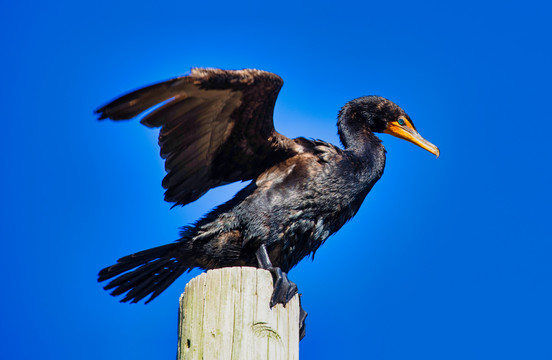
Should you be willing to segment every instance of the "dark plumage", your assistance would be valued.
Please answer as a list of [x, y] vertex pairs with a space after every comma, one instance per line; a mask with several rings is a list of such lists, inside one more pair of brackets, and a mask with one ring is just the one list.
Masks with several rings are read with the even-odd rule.
[[287, 280], [286, 273], [303, 258], [312, 253], [357, 212], [366, 195], [381, 176], [385, 165], [385, 149], [373, 132], [387, 132], [415, 143], [438, 156], [438, 149], [418, 135], [408, 115], [391, 101], [375, 96], [362, 97], [349, 102], [338, 113], [338, 131], [344, 150], [326, 142], [302, 138], [290, 139], [274, 131], [272, 115], [276, 99], [283, 82], [277, 75], [259, 70], [228, 71], [215, 69], [192, 69], [191, 74], [153, 85], [128, 94], [96, 110], [101, 119], [123, 120], [132, 118], [158, 104], [163, 104], [140, 120], [148, 127], [161, 127], [159, 141], [167, 172], [162, 185], [167, 189], [164, 199], [177, 205], [185, 205], [197, 199], [211, 188], [236, 181], [253, 180], [244, 189], [191, 226], [184, 227], [177, 242], [147, 250], [121, 258], [116, 264], [102, 270], [99, 274], [99, 281], [115, 278], [104, 288], [113, 290], [112, 295], [126, 294], [122, 301], [137, 302], [150, 294], [148, 302], [157, 296], [184, 272], [196, 267], [208, 269], [230, 266], [252, 266], [270, 269], [276, 281], [272, 304], [285, 303], [298, 291], [295, 285]]

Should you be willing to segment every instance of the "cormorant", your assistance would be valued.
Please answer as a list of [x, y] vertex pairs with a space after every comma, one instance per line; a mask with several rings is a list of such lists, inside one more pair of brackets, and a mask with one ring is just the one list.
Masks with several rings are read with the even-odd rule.
[[141, 119], [141, 123], [149, 127], [161, 127], [159, 137], [160, 152], [167, 172], [162, 184], [165, 189], [165, 200], [175, 205], [185, 205], [196, 200], [211, 188], [238, 181], [253, 180], [229, 201], [217, 207], [192, 225], [183, 227], [178, 241], [123, 257], [115, 264], [100, 271], [98, 281], [112, 279], [104, 289], [113, 289], [112, 295], [126, 294], [121, 302], [137, 302], [150, 294], [146, 303], [155, 298], [183, 273], [193, 268], [211, 269], [232, 266], [251, 266], [271, 270], [275, 283], [271, 304], [287, 303], [297, 291], [297, 287], [287, 279], [286, 273], [307, 255], [312, 254], [333, 234], [355, 215], [367, 194], [382, 175], [385, 164], [385, 150], [375, 132], [387, 133], [411, 142], [438, 156], [439, 149], [419, 135], [410, 118], [399, 106], [379, 96], [364, 96], [348, 102], [338, 113], [338, 133], [344, 149], [322, 141], [303, 138], [289, 139], [274, 130], [273, 113], [276, 99], [283, 82], [279, 75], [259, 70], [229, 70], [194, 68], [190, 74], [152, 85], [127, 94], [96, 110], [100, 119], [124, 120], [133, 118], [152, 107], [159, 106]]

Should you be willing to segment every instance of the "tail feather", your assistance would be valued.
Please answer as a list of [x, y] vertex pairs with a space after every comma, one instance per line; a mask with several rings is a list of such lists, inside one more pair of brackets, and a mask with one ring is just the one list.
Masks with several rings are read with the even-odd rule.
[[145, 280], [138, 285], [134, 287], [132, 287], [121, 301], [121, 302], [125, 302], [130, 301], [133, 303], [135, 303], [139, 301], [148, 295], [147, 289], [154, 283], [157, 281], [152, 277]]
[[166, 279], [164, 279], [158, 283], [158, 286], [151, 296], [145, 303], [147, 304], [159, 295], [170, 285], [181, 275], [186, 271], [190, 271], [192, 269], [186, 269], [182, 268], [172, 273], [168, 274]]
[[104, 288], [105, 290], [109, 290], [118, 286], [118, 290], [126, 287], [126, 289], [119, 293], [113, 295], [118, 295], [128, 290], [132, 287], [136, 286], [143, 280], [148, 278], [151, 274], [151, 273], [160, 268], [163, 268], [165, 264], [171, 261], [170, 259], [158, 259], [149, 263], [142, 265], [135, 271], [125, 273], [119, 276], [107, 284]]
[[[175, 270], [170, 272], [168, 271], [160, 274], [156, 274], [156, 276], [151, 276], [131, 287], [130, 290], [121, 301], [122, 302], [132, 301], [130, 303], [137, 303], [149, 294], [152, 294], [150, 298], [144, 303], [149, 303], [178, 278], [184, 271], [175, 268]], [[170, 282], [166, 281], [168, 277], [174, 276]], [[177, 274], [177, 276], [173, 275]]]
[[[151, 289], [155, 287], [159, 283], [171, 273], [168, 273], [157, 276], [152, 276], [146, 279], [137, 285], [132, 287], [121, 301], [121, 302], [125, 302], [130, 301], [134, 303], [138, 302], [149, 294], [153, 292]], [[150, 298], [148, 302], [152, 300], [152, 298]]]
[[100, 271], [98, 275], [98, 283], [113, 278], [103, 289], [109, 290], [113, 289], [111, 295], [116, 296], [127, 292], [121, 302], [129, 302], [136, 303], [151, 294], [150, 298], [145, 302], [147, 303], [154, 299], [181, 275], [187, 270], [190, 271], [194, 266], [192, 257], [187, 255], [182, 242], [178, 242], [142, 251], [119, 259], [117, 263]]
[[117, 263], [101, 270], [98, 275], [99, 276], [98, 281], [101, 282], [114, 277], [122, 273], [144, 264], [152, 260], [160, 258], [164, 256], [169, 252], [175, 249], [177, 243], [173, 243], [134, 253], [118, 259]]

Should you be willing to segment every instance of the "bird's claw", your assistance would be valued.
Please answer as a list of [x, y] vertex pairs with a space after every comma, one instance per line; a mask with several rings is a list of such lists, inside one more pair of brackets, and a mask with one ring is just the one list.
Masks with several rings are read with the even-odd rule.
[[306, 333], [306, 323], [305, 321], [308, 314], [303, 308], [301, 302], [301, 293], [299, 297], [300, 311], [299, 322], [300, 326], [299, 333], [299, 340], [301, 340], [305, 337]]
[[282, 272], [280, 268], [274, 267], [269, 269], [272, 275], [273, 279], [274, 288], [270, 303], [271, 308], [280, 303], [285, 307], [288, 302], [298, 293], [297, 285], [289, 280], [286, 273]]
[[[288, 302], [298, 293], [297, 285], [289, 280], [286, 273], [281, 271], [281, 269], [277, 267], [269, 268], [273, 278], [274, 288], [270, 303], [271, 308], [280, 303], [285, 307]], [[305, 320], [308, 314], [303, 308], [301, 304], [301, 294], [299, 300], [300, 309], [299, 320], [300, 327], [299, 332], [300, 341], [306, 336], [306, 327]]]

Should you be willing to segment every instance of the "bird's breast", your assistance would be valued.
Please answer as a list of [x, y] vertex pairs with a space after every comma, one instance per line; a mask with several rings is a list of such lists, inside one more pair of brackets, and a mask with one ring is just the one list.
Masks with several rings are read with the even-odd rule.
[[355, 215], [371, 186], [366, 176], [347, 157], [340, 154], [326, 154], [323, 159], [315, 154], [301, 154], [274, 166], [263, 173], [255, 181], [256, 189], [251, 195], [251, 199], [256, 205], [247, 207], [255, 210], [255, 214], [250, 214], [257, 219], [262, 218], [268, 229], [268, 245], [271, 250], [270, 258], [283, 269], [289, 269], [306, 256], [316, 251], [327, 238], [341, 228], [349, 219]]

